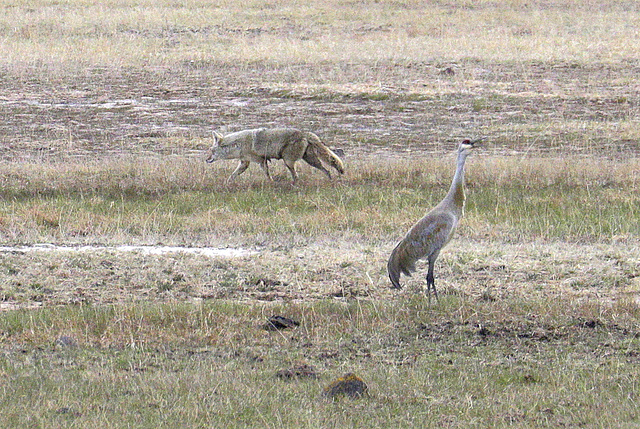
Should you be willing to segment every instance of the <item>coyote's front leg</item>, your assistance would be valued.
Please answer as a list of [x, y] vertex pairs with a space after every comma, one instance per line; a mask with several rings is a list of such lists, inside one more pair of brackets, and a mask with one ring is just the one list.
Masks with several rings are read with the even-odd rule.
[[245, 171], [246, 171], [250, 164], [250, 162], [245, 160], [241, 160], [239, 164], [229, 177], [227, 178], [226, 183], [228, 183], [233, 179], [241, 174]]

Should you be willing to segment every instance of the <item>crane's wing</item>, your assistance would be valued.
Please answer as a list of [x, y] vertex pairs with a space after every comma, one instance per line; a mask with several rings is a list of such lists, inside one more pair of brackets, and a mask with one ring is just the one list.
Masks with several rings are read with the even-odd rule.
[[457, 225], [457, 217], [450, 213], [442, 212], [438, 213], [429, 213], [415, 224], [409, 231], [404, 240], [408, 242], [408, 250], [411, 256], [416, 260], [428, 257], [434, 253], [440, 251], [450, 240]]

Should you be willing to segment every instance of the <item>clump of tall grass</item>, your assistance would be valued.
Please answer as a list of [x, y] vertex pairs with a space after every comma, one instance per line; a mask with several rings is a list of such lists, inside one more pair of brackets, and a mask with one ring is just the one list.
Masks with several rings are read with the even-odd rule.
[[600, 157], [521, 157], [479, 156], [474, 162], [469, 175], [471, 186], [488, 187], [518, 187], [535, 190], [548, 187], [569, 188], [577, 188], [620, 187], [631, 192], [640, 186], [640, 174], [637, 170], [640, 166], [640, 159], [632, 158], [614, 160]]

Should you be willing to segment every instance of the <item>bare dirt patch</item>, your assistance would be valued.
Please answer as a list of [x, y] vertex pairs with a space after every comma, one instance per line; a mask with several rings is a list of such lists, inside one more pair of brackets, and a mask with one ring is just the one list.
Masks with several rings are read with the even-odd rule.
[[45, 161], [73, 156], [116, 155], [123, 152], [179, 153], [189, 154], [206, 146], [213, 130], [234, 130], [262, 126], [294, 126], [315, 131], [331, 144], [343, 147], [350, 153], [382, 152], [401, 155], [414, 150], [449, 150], [453, 141], [465, 136], [488, 136], [492, 151], [503, 153], [571, 153], [616, 156], [638, 153], [640, 135], [629, 123], [637, 114], [640, 101], [631, 82], [640, 70], [632, 64], [593, 64], [541, 63], [505, 64], [467, 62], [451, 65], [454, 75], [441, 74], [442, 64], [381, 64], [377, 66], [350, 64], [328, 64], [309, 68], [305, 64], [281, 66], [253, 64], [241, 67], [213, 63], [187, 64], [171, 69], [90, 69], [73, 76], [51, 77], [36, 73], [31, 79], [13, 77], [0, 80], [0, 113], [5, 119], [0, 126], [3, 159], [12, 160], [36, 157]]

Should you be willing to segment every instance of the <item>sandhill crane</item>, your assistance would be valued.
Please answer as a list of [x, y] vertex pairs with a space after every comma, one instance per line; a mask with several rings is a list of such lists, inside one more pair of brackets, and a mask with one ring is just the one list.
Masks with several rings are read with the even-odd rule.
[[465, 199], [464, 188], [464, 168], [466, 159], [473, 149], [481, 140], [470, 140], [466, 139], [460, 143], [457, 153], [457, 166], [450, 189], [444, 199], [413, 226], [406, 235], [396, 246], [390, 256], [387, 267], [390, 280], [393, 288], [401, 289], [399, 280], [401, 273], [409, 276], [416, 270], [415, 264], [418, 260], [426, 258], [428, 262], [427, 285], [427, 294], [430, 301], [430, 291], [433, 290], [434, 296], [438, 299], [434, 279], [434, 264], [441, 250], [450, 240], [460, 219], [463, 215]]

